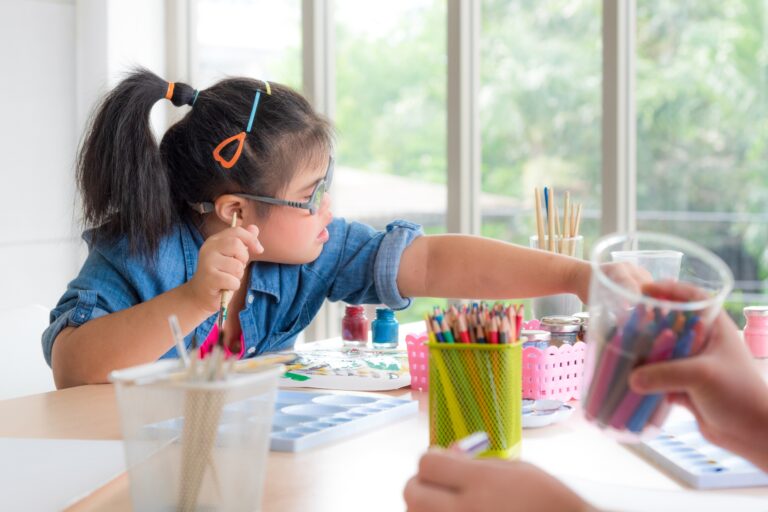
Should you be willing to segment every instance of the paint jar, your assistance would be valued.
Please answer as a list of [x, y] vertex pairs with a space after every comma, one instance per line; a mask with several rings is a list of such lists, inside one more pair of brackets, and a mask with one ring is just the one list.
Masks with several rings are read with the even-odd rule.
[[573, 316], [547, 316], [540, 319], [540, 329], [549, 331], [551, 335], [551, 340], [550, 345], [558, 347], [564, 344], [571, 345], [575, 344], [578, 340], [578, 335], [581, 329], [581, 320]]
[[743, 308], [743, 312], [746, 319], [746, 324], [743, 331], [744, 339], [753, 356], [757, 358], [768, 358], [768, 306], [751, 306]]
[[372, 341], [374, 348], [396, 348], [398, 343], [398, 334], [399, 326], [394, 314], [393, 310], [386, 308], [376, 308], [376, 318], [372, 323]]
[[[663, 393], [643, 395], [634, 392], [629, 385], [630, 376], [635, 369], [643, 365], [681, 359], [698, 354], [704, 346], [713, 321], [719, 313], [724, 299], [733, 288], [733, 274], [723, 260], [710, 251], [693, 242], [667, 234], [635, 232], [627, 234], [615, 234], [601, 238], [593, 247], [591, 258], [592, 268], [589, 301], [590, 322], [586, 352], [582, 410], [587, 420], [613, 437], [626, 442], [636, 442], [642, 437], [656, 436], [670, 410], [670, 402]], [[615, 252], [630, 251], [674, 251], [682, 253], [678, 281], [689, 294], [681, 297], [651, 296], [640, 293], [635, 285], [607, 271]], [[679, 290], [666, 274], [659, 282]]]
[[544, 330], [521, 330], [520, 335], [521, 340], [523, 343], [523, 348], [534, 347], [544, 351], [550, 344], [551, 338], [551, 332]]
[[345, 315], [342, 320], [342, 338], [344, 346], [353, 347], [361, 347], [366, 345], [368, 340], [369, 321], [365, 313], [363, 306], [357, 305], [348, 305], [345, 310]]
[[590, 317], [589, 312], [580, 312], [572, 315], [572, 316], [581, 320], [581, 325], [580, 330], [577, 337], [579, 341], [586, 342], [587, 331], [589, 324], [589, 319]]

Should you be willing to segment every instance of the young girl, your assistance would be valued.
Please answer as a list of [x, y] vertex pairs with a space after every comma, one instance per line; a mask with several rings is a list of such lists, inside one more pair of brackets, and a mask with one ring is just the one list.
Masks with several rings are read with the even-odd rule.
[[[80, 152], [77, 173], [86, 223], [91, 227], [83, 236], [89, 247], [89, 257], [52, 312], [52, 323], [43, 335], [44, 352], [58, 387], [103, 382], [111, 370], [177, 355], [166, 319], [177, 314], [188, 347], [194, 339], [208, 346], [217, 338], [215, 324], [222, 290], [234, 291], [224, 329], [226, 344], [238, 358], [290, 348], [297, 334], [308, 325], [325, 299], [355, 303], [382, 303], [396, 310], [407, 307], [412, 296], [497, 299], [571, 292], [586, 300], [590, 271], [587, 262], [479, 237], [455, 235], [423, 236], [419, 225], [397, 220], [380, 233], [365, 225], [332, 218], [329, 193], [334, 170], [332, 128], [301, 95], [284, 86], [243, 78], [226, 79], [200, 92], [183, 83], [168, 83], [147, 70], [136, 70], [107, 95], [92, 121]], [[165, 98], [177, 106], [191, 105], [191, 110], [165, 133], [158, 148], [150, 129], [149, 115], [154, 103]], [[628, 266], [613, 268], [631, 280], [638, 278]]]

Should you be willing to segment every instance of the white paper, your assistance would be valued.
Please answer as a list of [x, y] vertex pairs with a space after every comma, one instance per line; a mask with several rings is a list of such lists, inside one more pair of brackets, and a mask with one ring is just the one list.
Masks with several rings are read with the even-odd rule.
[[768, 508], [765, 498], [740, 495], [721, 492], [686, 490], [658, 490], [600, 483], [578, 477], [558, 475], [562, 481], [589, 503], [600, 510], [630, 512], [644, 512], [683, 511], [708, 512], [736, 511], [743, 512], [764, 512]]
[[0, 510], [49, 511], [60, 510], [83, 498], [122, 473], [126, 470], [123, 441], [68, 440], [52, 439], [0, 438]]

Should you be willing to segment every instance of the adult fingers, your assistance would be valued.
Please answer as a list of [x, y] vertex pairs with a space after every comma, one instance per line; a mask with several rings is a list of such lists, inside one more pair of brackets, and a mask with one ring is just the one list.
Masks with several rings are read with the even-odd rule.
[[687, 391], [696, 385], [705, 377], [705, 372], [701, 371], [705, 368], [697, 357], [693, 357], [682, 360], [666, 362], [662, 362], [645, 365], [636, 369], [631, 373], [629, 383], [634, 392], [643, 393]]
[[462, 488], [468, 478], [466, 477], [472, 473], [471, 468], [476, 462], [462, 454], [447, 452], [449, 451], [431, 451], [422, 456], [419, 463], [419, 476], [421, 481], [445, 487], [456, 489]]
[[407, 507], [408, 512], [458, 512], [457, 507], [457, 495], [455, 490], [432, 485], [424, 482], [420, 478], [420, 474], [411, 478], [406, 485], [403, 492], [403, 496]]

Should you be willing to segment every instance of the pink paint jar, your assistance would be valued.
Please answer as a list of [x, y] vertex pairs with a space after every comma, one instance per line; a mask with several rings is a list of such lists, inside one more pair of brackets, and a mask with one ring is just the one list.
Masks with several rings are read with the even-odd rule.
[[746, 324], [743, 332], [745, 341], [753, 356], [759, 358], [768, 358], [768, 306], [750, 306], [744, 308], [743, 312], [746, 319]]

